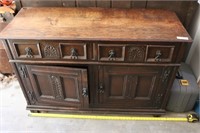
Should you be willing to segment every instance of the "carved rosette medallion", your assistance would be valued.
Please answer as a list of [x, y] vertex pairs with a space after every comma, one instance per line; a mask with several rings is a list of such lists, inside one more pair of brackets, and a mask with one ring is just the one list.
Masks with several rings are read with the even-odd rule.
[[55, 76], [53, 75], [49, 75], [50, 82], [52, 86], [52, 88], [54, 95], [55, 99], [64, 99], [62, 87], [60, 77]]
[[47, 58], [59, 58], [59, 54], [57, 49], [54, 47], [50, 45], [46, 45], [44, 48], [44, 56]]
[[128, 60], [132, 62], [142, 62], [144, 60], [145, 52], [145, 48], [143, 47], [131, 47], [128, 51]]

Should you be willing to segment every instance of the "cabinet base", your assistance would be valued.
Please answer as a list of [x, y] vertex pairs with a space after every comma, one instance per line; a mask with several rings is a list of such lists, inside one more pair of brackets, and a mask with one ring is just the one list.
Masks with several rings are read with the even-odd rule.
[[29, 105], [27, 106], [27, 110], [29, 110], [34, 113], [66, 113], [73, 114], [71, 113], [84, 114], [110, 114], [127, 115], [149, 115], [158, 116], [163, 115], [167, 112], [165, 110], [161, 109], [129, 109], [125, 110], [119, 109], [114, 109], [96, 108], [91, 108], [81, 109], [81, 110], [76, 108], [60, 107], [43, 106]]

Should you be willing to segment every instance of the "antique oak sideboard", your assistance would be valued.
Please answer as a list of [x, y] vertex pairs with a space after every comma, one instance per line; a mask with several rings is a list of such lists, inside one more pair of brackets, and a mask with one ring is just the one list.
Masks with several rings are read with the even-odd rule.
[[0, 38], [4, 39], [4, 44], [10, 61], [20, 83], [22, 90], [27, 101], [27, 109], [36, 112], [46, 111], [63, 112], [127, 113], [132, 114], [138, 113], [158, 115], [165, 113], [165, 108], [169, 95], [170, 89], [183, 56], [186, 44], [191, 43], [192, 40], [174, 12], [156, 9], [114, 9], [92, 8], [36, 8], [22, 8], [14, 19], [0, 34]]

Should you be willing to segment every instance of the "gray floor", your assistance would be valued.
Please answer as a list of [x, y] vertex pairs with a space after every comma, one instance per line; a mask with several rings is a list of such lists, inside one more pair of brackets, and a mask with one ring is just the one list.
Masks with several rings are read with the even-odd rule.
[[[200, 133], [200, 123], [175, 122], [157, 121], [124, 121], [102, 120], [93, 120], [75, 119], [53, 118], [29, 117], [28, 114], [30, 112], [25, 110], [26, 103], [17, 81], [15, 80], [8, 84], [3, 84], [0, 82], [1, 114], [0, 133], [47, 133], [45, 132], [52, 133], [141, 133], [145, 132], [152, 133]], [[171, 115], [182, 116], [186, 114], [169, 114]]]

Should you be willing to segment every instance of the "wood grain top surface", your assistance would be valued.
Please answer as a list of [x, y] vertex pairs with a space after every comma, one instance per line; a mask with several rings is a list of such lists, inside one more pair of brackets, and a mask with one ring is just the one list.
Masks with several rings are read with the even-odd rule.
[[[170, 11], [154, 9], [114, 9], [92, 8], [60, 8], [52, 7], [54, 8], [36, 7], [37, 8], [32, 7], [28, 8], [22, 8], [21, 10], [14, 19], [0, 34], [0, 38], [5, 39], [39, 39], [62, 40], [75, 40], [110, 41], [134, 41], [177, 42], [190, 42], [192, 41], [189, 35], [177, 17], [176, 14]], [[176, 37], [184, 37], [180, 39]]]

